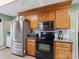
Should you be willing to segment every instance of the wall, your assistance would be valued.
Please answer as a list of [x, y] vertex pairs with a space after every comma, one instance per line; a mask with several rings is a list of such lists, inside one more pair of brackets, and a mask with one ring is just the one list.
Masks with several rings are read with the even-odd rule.
[[[79, 21], [79, 11], [78, 13], [78, 23]], [[78, 33], [79, 31], [79, 22], [78, 24]]]
[[73, 6], [72, 4], [71, 13], [71, 27], [69, 36], [70, 38], [73, 42], [73, 59], [78, 59], [78, 26], [77, 21], [78, 23], [77, 15], [77, 11], [79, 11], [79, 4], [74, 4]]
[[5, 37], [7, 32], [10, 31], [10, 22], [13, 18], [13, 17], [2, 14], [0, 14], [0, 18], [3, 19], [3, 36], [4, 42], [3, 46], [5, 47], [6, 43], [5, 44], [6, 37]]

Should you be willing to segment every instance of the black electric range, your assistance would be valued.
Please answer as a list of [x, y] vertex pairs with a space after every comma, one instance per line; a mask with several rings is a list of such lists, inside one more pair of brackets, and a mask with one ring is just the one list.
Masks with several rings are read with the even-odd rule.
[[54, 58], [53, 54], [54, 56], [54, 52], [53, 48], [54, 50], [53, 45], [53, 40], [47, 39], [37, 39], [36, 42], [37, 49], [36, 50], [36, 59], [53, 59]]

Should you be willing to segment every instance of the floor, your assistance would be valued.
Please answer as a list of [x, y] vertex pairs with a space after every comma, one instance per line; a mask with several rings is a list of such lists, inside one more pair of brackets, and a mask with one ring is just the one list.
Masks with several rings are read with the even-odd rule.
[[0, 59], [36, 59], [34, 57], [28, 56], [22, 57], [16, 56], [12, 54], [11, 53], [10, 49], [6, 48], [7, 49], [0, 50]]

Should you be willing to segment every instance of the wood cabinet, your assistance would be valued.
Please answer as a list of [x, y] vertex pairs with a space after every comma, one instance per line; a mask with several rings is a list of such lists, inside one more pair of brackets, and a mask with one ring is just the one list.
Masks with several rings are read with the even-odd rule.
[[[55, 21], [55, 28], [58, 29], [69, 29], [70, 27], [70, 19], [69, 10], [71, 6], [72, 0], [68, 0], [58, 3], [52, 4], [45, 6], [41, 7], [28, 10], [21, 12], [17, 13], [20, 15], [18, 16], [24, 16], [24, 17], [29, 19], [30, 18], [30, 25], [31, 29], [37, 29], [38, 27], [37, 23], [39, 22], [37, 21]], [[39, 15], [37, 17], [33, 16], [35, 15]], [[32, 16], [32, 19], [31, 17], [27, 17], [30, 16]]]
[[37, 29], [38, 29], [38, 16], [36, 15], [30, 15], [29, 19], [30, 23], [30, 28], [34, 30]]
[[40, 22], [43, 21], [47, 21], [48, 12], [43, 12], [38, 14], [38, 19]]
[[66, 29], [64, 28], [70, 28], [70, 17], [69, 12], [69, 8], [65, 9], [57, 10], [56, 13], [56, 22], [55, 20], [56, 25], [55, 23], [56, 28], [62, 29], [62, 28]]
[[38, 20], [41, 21], [55, 21], [55, 11], [49, 11], [47, 12], [43, 12], [38, 14]]
[[[55, 41], [54, 42], [54, 47], [52, 44], [52, 46], [54, 49], [52, 53], [54, 53], [54, 59], [72, 59], [72, 42], [68, 42], [70, 41], [66, 42], [61, 40], [57, 41], [59, 40]], [[31, 37], [27, 38], [26, 43], [26, 54], [33, 56], [36, 56], [36, 38], [29, 38]]]
[[54, 21], [55, 22], [54, 27], [56, 29], [69, 29], [70, 27], [70, 14], [69, 16], [70, 9], [68, 8], [64, 8], [66, 9], [55, 10], [57, 11], [51, 11], [40, 13], [38, 16], [38, 20], [41, 21]]
[[37, 15], [29, 15], [29, 17], [27, 17], [30, 21], [30, 28], [34, 30], [34, 29], [38, 29], [38, 22], [45, 21], [54, 21], [55, 23], [54, 24], [54, 28], [57, 29], [69, 29], [70, 27], [70, 23], [71, 25], [70, 20], [70, 13], [69, 15], [70, 9], [68, 8], [63, 8], [65, 9], [61, 9], [54, 11], [50, 11], [38, 13]]
[[55, 21], [55, 11], [50, 11], [48, 12], [47, 21]]
[[68, 42], [69, 43], [65, 42], [55, 42], [54, 45], [54, 59], [72, 59], [72, 44]]
[[26, 54], [33, 56], [36, 56], [36, 45], [35, 38], [28, 38], [26, 41]]

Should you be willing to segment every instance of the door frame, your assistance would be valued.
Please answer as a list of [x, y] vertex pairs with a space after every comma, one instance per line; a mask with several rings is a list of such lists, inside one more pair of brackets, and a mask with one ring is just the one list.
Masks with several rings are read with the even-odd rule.
[[[79, 14], [79, 10], [77, 10], [76, 13], [77, 18], [76, 27], [76, 49], [77, 55], [78, 53], [78, 25], [79, 21], [78, 23], [79, 19], [78, 14]], [[77, 56], [78, 59], [78, 55]]]
[[76, 27], [76, 34], [77, 34], [76, 38], [78, 39], [78, 25], [79, 21], [78, 23], [79, 19], [79, 11], [77, 11], [76, 14], [77, 18]]
[[78, 35], [79, 27], [78, 29], [79, 25], [79, 11], [77, 11], [77, 15], [75, 16], [77, 16], [77, 20], [76, 29], [77, 37], [76, 37], [78, 40]]
[[[79, 11], [77, 11], [77, 25], [79, 22], [78, 23], [79, 20]], [[77, 27], [75, 28], [78, 28], [78, 24]]]
[[0, 19], [2, 19], [2, 37], [3, 35], [2, 39], [3, 45], [1, 45], [0, 49], [6, 48], [4, 46], [5, 43], [4, 40], [5, 42], [4, 37], [4, 31], [3, 26], [4, 26], [3, 22], [3, 18], [1, 18]]
[[78, 25], [79, 21], [78, 23], [79, 19], [79, 16], [78, 18], [79, 14], [79, 11], [77, 11], [76, 14], [77, 18], [76, 27], [76, 35], [77, 33], [76, 37], [78, 40]]

